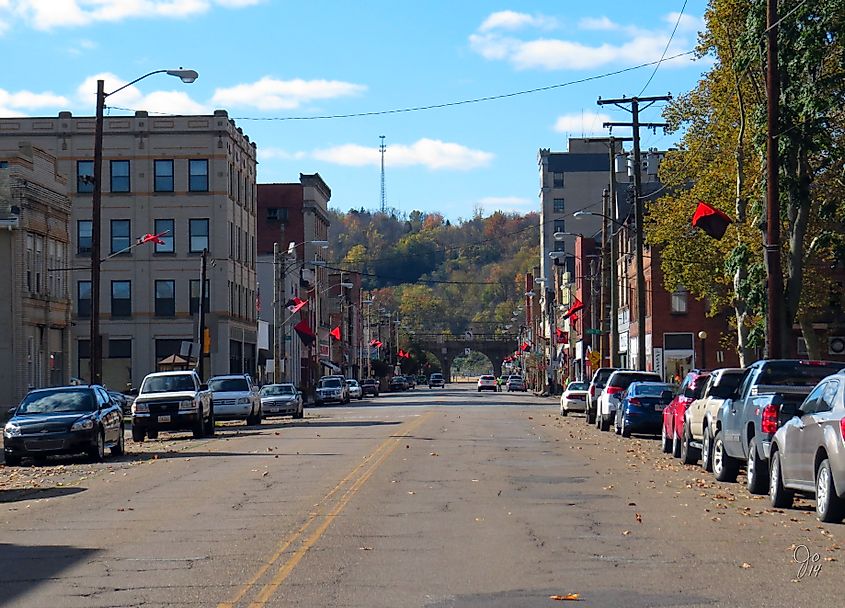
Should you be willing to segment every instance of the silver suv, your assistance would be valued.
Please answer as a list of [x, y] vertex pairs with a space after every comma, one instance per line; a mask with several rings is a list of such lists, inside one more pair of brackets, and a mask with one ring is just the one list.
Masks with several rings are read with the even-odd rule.
[[348, 385], [344, 376], [325, 376], [320, 379], [316, 388], [315, 405], [321, 405], [328, 402], [335, 402], [345, 404], [350, 403], [350, 397]]
[[259, 425], [262, 421], [261, 399], [257, 387], [248, 374], [217, 375], [208, 380], [208, 387], [212, 394], [213, 408], [216, 419], [244, 419], [247, 425]]

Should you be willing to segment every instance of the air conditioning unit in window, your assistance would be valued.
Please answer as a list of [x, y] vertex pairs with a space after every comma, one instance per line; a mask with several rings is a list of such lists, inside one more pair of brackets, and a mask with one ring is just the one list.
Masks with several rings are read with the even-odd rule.
[[845, 336], [833, 336], [828, 338], [828, 345], [829, 347], [828, 354], [837, 355], [845, 355]]

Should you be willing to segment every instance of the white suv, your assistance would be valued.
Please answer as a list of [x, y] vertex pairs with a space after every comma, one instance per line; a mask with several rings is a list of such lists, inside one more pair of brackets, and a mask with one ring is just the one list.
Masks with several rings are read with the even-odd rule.
[[261, 399], [257, 387], [248, 374], [217, 375], [208, 380], [208, 387], [212, 394], [213, 408], [216, 419], [244, 419], [248, 425], [260, 425], [262, 420]]
[[609, 430], [611, 422], [615, 417], [624, 393], [632, 382], [662, 382], [661, 376], [654, 372], [650, 372], [631, 370], [615, 370], [609, 377], [606, 385], [598, 400], [597, 406], [596, 427], [603, 431]]

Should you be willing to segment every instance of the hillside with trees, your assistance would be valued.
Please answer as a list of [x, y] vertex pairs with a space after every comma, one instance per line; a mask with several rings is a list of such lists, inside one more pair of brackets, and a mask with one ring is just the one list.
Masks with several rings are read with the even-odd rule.
[[539, 217], [537, 213], [519, 214], [496, 212], [486, 217], [478, 212], [469, 219], [450, 222], [439, 213], [414, 211], [406, 215], [390, 209], [386, 213], [353, 209], [345, 213], [331, 211], [329, 266], [334, 269], [361, 272], [365, 286], [380, 307], [399, 313], [407, 332], [461, 334], [469, 329], [477, 332], [494, 333], [509, 321], [516, 306], [521, 305], [526, 274], [537, 263], [539, 252]]

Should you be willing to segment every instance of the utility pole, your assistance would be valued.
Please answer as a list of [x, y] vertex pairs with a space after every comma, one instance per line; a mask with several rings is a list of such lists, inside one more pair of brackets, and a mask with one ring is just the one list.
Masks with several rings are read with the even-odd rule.
[[768, 306], [767, 323], [767, 358], [774, 359], [782, 358], [783, 352], [781, 333], [786, 324], [782, 322], [783, 310], [780, 302], [784, 292], [780, 243], [780, 216], [778, 176], [779, 172], [778, 137], [780, 83], [777, 55], [778, 12], [776, 0], [767, 0], [767, 146], [766, 155], [767, 189], [766, 240], [765, 247], [767, 278], [767, 302]]
[[381, 171], [380, 175], [381, 191], [381, 213], [384, 214], [386, 206], [385, 195], [385, 178], [384, 157], [386, 150], [385, 140], [385, 136], [381, 134], [380, 138], [381, 142], [379, 148], [380, 153], [381, 157]]
[[[644, 199], [642, 195], [641, 177], [640, 142], [639, 127], [654, 128], [666, 128], [666, 123], [639, 123], [640, 102], [648, 103], [643, 110], [658, 101], [671, 101], [671, 95], [664, 96], [638, 97], [605, 100], [598, 99], [598, 106], [612, 104], [632, 113], [632, 123], [604, 122], [604, 127], [624, 126], [633, 128], [634, 180], [635, 233], [636, 266], [637, 278], [637, 313], [638, 339], [637, 370], [646, 370], [646, 355], [645, 351], [646, 339], [645, 319], [646, 315], [646, 296], [644, 270], [644, 237], [643, 233]], [[630, 104], [630, 111], [621, 104]]]
[[102, 343], [100, 333], [100, 324], [101, 240], [102, 234], [101, 217], [104, 116], [105, 93], [103, 80], [97, 80], [97, 100], [96, 107], [93, 174], [94, 186], [92, 198], [91, 276], [91, 309], [89, 351], [90, 371], [90, 384], [102, 384]]
[[[610, 333], [607, 321], [608, 311], [608, 294], [609, 283], [608, 276], [610, 269], [610, 255], [608, 239], [611, 233], [608, 226], [610, 210], [608, 189], [604, 189], [602, 193], [602, 241], [600, 270], [601, 274], [600, 293], [600, 312], [599, 327], [601, 331], [599, 342], [599, 347], [602, 357], [599, 367], [604, 367], [605, 357], [609, 357], [610, 349]], [[611, 138], [611, 173], [614, 168], [614, 160], [612, 142]]]
[[199, 349], [197, 367], [198, 374], [202, 382], [205, 377], [205, 350], [206, 342], [205, 337], [206, 329], [205, 325], [206, 321], [206, 314], [205, 305], [207, 294], [206, 290], [207, 272], [207, 263], [208, 249], [203, 249], [201, 256], [201, 265], [199, 303]]
[[273, 248], [273, 351], [273, 383], [278, 383], [280, 376], [279, 371], [280, 363], [279, 318], [279, 298], [279, 243], [274, 241]]

